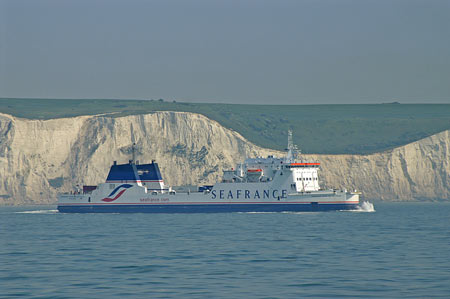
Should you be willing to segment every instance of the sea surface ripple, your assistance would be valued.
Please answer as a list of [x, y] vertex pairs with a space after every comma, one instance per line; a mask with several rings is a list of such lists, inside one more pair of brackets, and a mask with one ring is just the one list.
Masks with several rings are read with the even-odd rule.
[[303, 297], [324, 298], [448, 298], [450, 291], [450, 203], [375, 203], [375, 212], [264, 213], [189, 214], [59, 214], [53, 206], [0, 207], [0, 298], [123, 298], [299, 298]]

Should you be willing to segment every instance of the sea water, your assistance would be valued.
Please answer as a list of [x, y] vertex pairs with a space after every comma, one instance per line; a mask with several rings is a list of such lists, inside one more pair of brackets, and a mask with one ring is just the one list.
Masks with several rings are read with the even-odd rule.
[[168, 214], [59, 214], [54, 206], [0, 207], [0, 297], [53, 298], [297, 298], [305, 297], [324, 298], [450, 298], [450, 203], [381, 203], [375, 203], [375, 210], [369, 204], [355, 212], [283, 213]]

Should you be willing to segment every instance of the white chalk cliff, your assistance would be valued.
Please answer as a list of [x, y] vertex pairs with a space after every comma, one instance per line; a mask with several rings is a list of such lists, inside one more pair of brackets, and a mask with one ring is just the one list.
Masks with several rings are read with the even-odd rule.
[[[136, 159], [144, 163], [155, 160], [159, 163], [165, 182], [171, 185], [203, 184], [212, 183], [220, 179], [223, 169], [232, 167], [247, 156], [265, 156], [269, 154], [281, 155], [281, 153], [253, 145], [236, 132], [226, 129], [218, 123], [198, 114], [178, 112], [158, 112], [149, 114], [121, 117], [105, 116], [85, 116], [47, 120], [35, 120], [23, 119], [0, 113], [0, 204], [55, 203], [57, 192], [71, 191], [75, 185], [94, 185], [104, 181], [113, 160], [124, 164], [130, 159], [132, 139], [137, 144]], [[321, 162], [321, 172], [322, 186], [362, 190], [366, 199], [401, 200], [426, 199], [450, 199], [450, 130], [389, 151], [368, 155], [305, 155]]]

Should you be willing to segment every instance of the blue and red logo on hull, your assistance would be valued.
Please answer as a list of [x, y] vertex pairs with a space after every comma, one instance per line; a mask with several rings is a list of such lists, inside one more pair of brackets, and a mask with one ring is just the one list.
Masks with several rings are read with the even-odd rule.
[[[108, 196], [108, 197], [102, 199], [102, 201], [106, 202], [110, 202], [114, 201], [120, 197], [127, 189], [133, 186], [134, 185], [126, 184], [122, 184], [115, 188]], [[119, 192], [117, 192], [121, 189], [123, 189]], [[116, 194], [115, 196], [113, 195]], [[115, 197], [112, 197], [113, 196]]]

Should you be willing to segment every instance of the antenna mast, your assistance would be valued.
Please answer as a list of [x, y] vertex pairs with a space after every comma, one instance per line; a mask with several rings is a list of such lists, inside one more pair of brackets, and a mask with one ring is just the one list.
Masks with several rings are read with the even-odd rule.
[[132, 162], [135, 163], [135, 149], [136, 143], [133, 142], [132, 147]]
[[290, 163], [295, 162], [296, 157], [299, 152], [299, 151], [296, 145], [294, 145], [292, 138], [292, 131], [290, 130], [288, 130], [288, 142], [286, 159], [285, 159], [287, 163]]
[[286, 157], [286, 162], [291, 163], [293, 159], [294, 146], [292, 140], [292, 131], [290, 130], [288, 130], [288, 141], [287, 152], [288, 150]]

